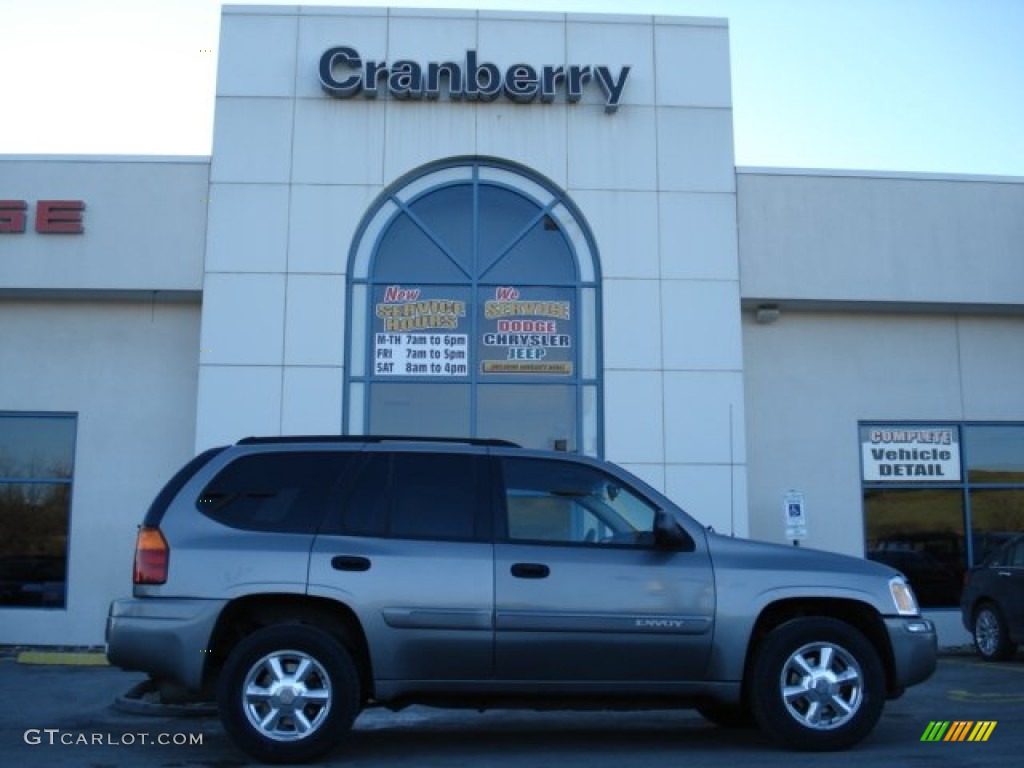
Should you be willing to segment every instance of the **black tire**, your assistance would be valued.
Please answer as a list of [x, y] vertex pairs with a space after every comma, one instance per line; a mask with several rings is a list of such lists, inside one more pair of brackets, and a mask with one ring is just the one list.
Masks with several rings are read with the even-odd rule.
[[757, 722], [750, 707], [740, 704], [709, 703], [697, 706], [696, 710], [708, 721], [720, 727], [732, 729], [745, 729], [757, 727]]
[[848, 748], [868, 735], [880, 717], [886, 697], [885, 673], [877, 651], [859, 631], [842, 621], [820, 617], [792, 619], [768, 633], [755, 654], [750, 691], [754, 715], [762, 729], [786, 746], [803, 751], [828, 751]]
[[[221, 721], [230, 738], [245, 753], [263, 762], [306, 762], [331, 750], [349, 730], [360, 709], [361, 696], [358, 673], [350, 655], [344, 646], [329, 634], [312, 626], [297, 623], [272, 625], [254, 632], [239, 643], [230, 653], [218, 680], [217, 701]], [[277, 708], [277, 718], [265, 725], [259, 724]], [[266, 693], [254, 694], [250, 686], [266, 689]]]
[[1017, 644], [1012, 641], [1009, 634], [1007, 624], [1000, 610], [994, 603], [986, 602], [979, 605], [974, 614], [972, 635], [977, 652], [985, 661], [1000, 661], [1012, 658], [1017, 651]]

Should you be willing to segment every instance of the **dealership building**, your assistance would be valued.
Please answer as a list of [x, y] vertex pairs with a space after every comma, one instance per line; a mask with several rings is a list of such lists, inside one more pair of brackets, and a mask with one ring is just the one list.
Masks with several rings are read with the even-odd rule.
[[385, 434], [487, 437], [605, 457], [628, 468], [720, 533], [871, 557], [906, 571], [946, 645], [967, 641], [956, 608], [963, 571], [1024, 522], [1024, 178], [735, 167], [728, 24], [716, 19], [481, 11], [239, 6], [223, 10], [212, 157], [0, 156], [0, 644], [100, 645], [108, 602], [130, 592], [135, 529], [161, 484], [197, 451], [255, 434]]

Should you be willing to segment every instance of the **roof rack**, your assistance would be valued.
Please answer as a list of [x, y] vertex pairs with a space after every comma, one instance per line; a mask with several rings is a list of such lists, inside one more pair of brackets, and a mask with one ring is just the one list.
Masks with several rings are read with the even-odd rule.
[[382, 435], [304, 435], [294, 436], [247, 437], [238, 441], [238, 445], [280, 444], [291, 443], [370, 443], [403, 442], [461, 444], [478, 446], [507, 447], [520, 448], [519, 444], [507, 440], [492, 438], [476, 438]]

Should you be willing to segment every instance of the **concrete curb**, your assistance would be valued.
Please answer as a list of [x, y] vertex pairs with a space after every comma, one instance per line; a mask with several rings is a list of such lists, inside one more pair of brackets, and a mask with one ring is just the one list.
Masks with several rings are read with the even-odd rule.
[[95, 666], [110, 666], [103, 652], [30, 651], [19, 651], [14, 659], [20, 664], [35, 665]]

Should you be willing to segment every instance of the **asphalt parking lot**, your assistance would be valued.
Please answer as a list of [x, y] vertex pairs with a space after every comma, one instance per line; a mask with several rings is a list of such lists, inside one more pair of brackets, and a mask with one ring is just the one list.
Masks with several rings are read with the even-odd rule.
[[[732, 731], [713, 727], [693, 712], [635, 712], [543, 713], [504, 711], [482, 713], [411, 708], [400, 713], [373, 710], [362, 715], [348, 744], [318, 764], [356, 766], [549, 766], [589, 768], [635, 766], [733, 766], [757, 763], [761, 766], [788, 766], [813, 760], [816, 766], [844, 766], [867, 760], [879, 765], [982, 766], [1018, 764], [1024, 743], [1024, 654], [1009, 663], [986, 664], [967, 654], [944, 656], [934, 677], [888, 705], [880, 723], [871, 736], [853, 751], [824, 755], [796, 755], [778, 749], [757, 731]], [[10, 656], [0, 658], [0, 752], [6, 765], [29, 766], [242, 766], [251, 764], [230, 744], [215, 717], [146, 716], [121, 712], [111, 705], [144, 677], [103, 666], [28, 665]], [[931, 722], [995, 722], [986, 742], [921, 741]]]

